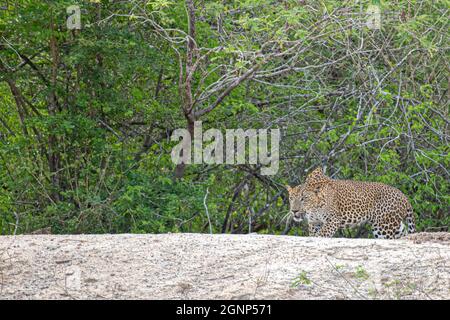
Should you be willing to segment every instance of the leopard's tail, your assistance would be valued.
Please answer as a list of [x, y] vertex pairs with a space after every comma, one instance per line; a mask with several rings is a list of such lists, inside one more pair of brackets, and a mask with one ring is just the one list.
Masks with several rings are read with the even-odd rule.
[[411, 205], [409, 205], [407, 209], [406, 217], [406, 221], [408, 228], [408, 234], [414, 233], [416, 230], [414, 213], [413, 212]]

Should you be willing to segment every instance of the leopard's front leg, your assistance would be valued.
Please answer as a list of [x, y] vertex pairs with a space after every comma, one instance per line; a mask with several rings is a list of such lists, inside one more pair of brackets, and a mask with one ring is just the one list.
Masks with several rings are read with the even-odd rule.
[[316, 234], [316, 236], [321, 237], [333, 237], [335, 233], [336, 233], [340, 226], [340, 222], [339, 220], [335, 218], [331, 218], [330, 220], [326, 221], [320, 229]]
[[322, 224], [320, 223], [314, 223], [308, 222], [308, 228], [309, 236], [317, 236], [317, 235], [320, 230], [322, 226]]

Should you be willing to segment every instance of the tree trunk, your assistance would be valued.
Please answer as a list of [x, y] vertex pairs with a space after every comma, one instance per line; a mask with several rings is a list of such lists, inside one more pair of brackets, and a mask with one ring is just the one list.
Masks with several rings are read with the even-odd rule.
[[[175, 173], [174, 175], [176, 179], [179, 179], [183, 177], [184, 175], [186, 164], [184, 163], [180, 163], [179, 165], [178, 163], [175, 169]], [[187, 118], [187, 128], [189, 133], [191, 137], [192, 140], [194, 136], [194, 124], [195, 120], [192, 118]], [[192, 151], [191, 154], [190, 156], [192, 156]]]
[[[53, 14], [50, 23], [52, 34], [49, 45], [52, 61], [51, 86], [50, 95], [49, 94], [48, 112], [50, 116], [55, 116], [57, 112], [58, 104], [56, 93], [57, 76], [59, 60], [57, 42], [56, 36], [54, 33], [56, 28], [53, 19]], [[51, 133], [52, 129], [51, 127], [48, 138], [49, 168], [52, 186], [53, 187], [52, 196], [53, 200], [56, 202], [60, 200], [60, 172], [59, 168], [60, 164], [60, 156], [57, 150], [58, 140], [55, 134]]]

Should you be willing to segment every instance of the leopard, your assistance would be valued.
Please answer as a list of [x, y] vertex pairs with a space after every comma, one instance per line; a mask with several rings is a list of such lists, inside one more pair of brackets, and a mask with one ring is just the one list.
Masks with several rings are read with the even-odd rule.
[[408, 234], [416, 232], [415, 219], [412, 207], [406, 195], [393, 186], [378, 182], [333, 179], [324, 174], [322, 168], [318, 167], [307, 175], [304, 183], [293, 187], [286, 185], [289, 196], [290, 214], [295, 222], [307, 221], [309, 235], [319, 237], [333, 237], [338, 230], [367, 224], [371, 225], [374, 238], [379, 239], [397, 239]]

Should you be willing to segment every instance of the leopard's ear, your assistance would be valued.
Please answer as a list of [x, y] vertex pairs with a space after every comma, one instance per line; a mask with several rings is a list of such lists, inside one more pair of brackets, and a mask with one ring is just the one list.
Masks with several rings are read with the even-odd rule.
[[307, 176], [312, 177], [319, 177], [324, 176], [323, 170], [320, 166], [316, 168]]
[[285, 185], [285, 189], [286, 188], [288, 192], [291, 192], [292, 188], [288, 185]]

